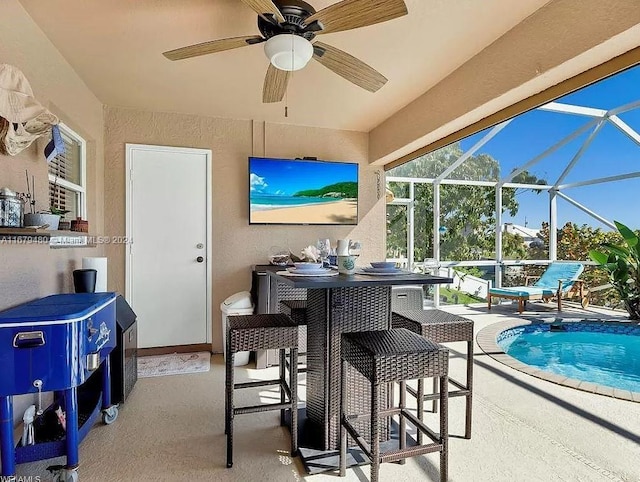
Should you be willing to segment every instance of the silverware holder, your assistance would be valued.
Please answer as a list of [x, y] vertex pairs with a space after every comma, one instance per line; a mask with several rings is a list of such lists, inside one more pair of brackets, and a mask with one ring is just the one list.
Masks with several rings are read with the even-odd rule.
[[22, 227], [23, 211], [23, 203], [19, 198], [5, 197], [0, 197], [0, 227]]

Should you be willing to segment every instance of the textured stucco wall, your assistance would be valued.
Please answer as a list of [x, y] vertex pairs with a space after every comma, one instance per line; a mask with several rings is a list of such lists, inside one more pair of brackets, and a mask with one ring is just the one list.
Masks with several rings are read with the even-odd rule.
[[[36, 98], [62, 120], [87, 140], [88, 161], [87, 166], [88, 216], [92, 232], [101, 233], [103, 221], [102, 216], [103, 194], [102, 188], [103, 166], [103, 126], [102, 105], [38, 28], [16, 0], [3, 0], [0, 18], [0, 62], [15, 65], [23, 71], [29, 80]], [[51, 249], [46, 245], [22, 245], [0, 244], [0, 310], [50, 294], [73, 291], [71, 272], [79, 267], [83, 256], [102, 256], [102, 247], [75, 249]], [[47, 166], [42, 151], [42, 145], [34, 143], [31, 147], [15, 157], [0, 155], [0, 186], [22, 192], [26, 191], [25, 170], [35, 177], [38, 205], [39, 210], [48, 208], [48, 191]], [[15, 397], [15, 420], [21, 419], [24, 407], [32, 401], [31, 397]]]
[[[284, 125], [167, 113], [155, 113], [129, 109], [107, 107], [105, 113], [105, 214], [106, 232], [111, 235], [125, 234], [125, 143], [135, 143], [211, 149], [213, 154], [213, 306], [212, 334], [214, 350], [221, 351], [220, 303], [231, 294], [250, 288], [250, 265], [266, 263], [270, 246], [289, 247], [294, 253], [315, 242], [318, 237], [328, 237], [333, 240], [345, 237], [360, 239], [364, 244], [363, 261], [384, 258], [385, 230], [385, 208], [383, 199], [378, 200], [377, 176], [374, 168], [367, 164], [368, 149], [366, 133]], [[359, 225], [350, 227], [324, 226], [249, 226], [248, 221], [248, 173], [247, 158], [252, 155], [290, 158], [310, 156], [328, 160], [360, 162]], [[110, 259], [109, 278], [120, 292], [125, 290], [125, 249], [121, 244], [106, 247]], [[167, 229], [179, 229], [179, 222], [173, 227], [168, 224]]]
[[485, 117], [625, 52], [639, 45], [640, 7], [638, 0], [552, 0], [405, 107], [397, 112], [370, 132], [370, 161], [383, 164], [398, 158], [467, 126]]
[[[3, 0], [0, 22], [0, 62], [15, 65], [23, 71], [29, 80], [36, 98], [86, 139], [88, 155], [87, 166], [88, 217], [92, 232], [101, 233], [103, 226], [102, 212], [103, 198], [103, 142], [104, 128], [101, 104], [34, 23], [16, 0]], [[23, 246], [1, 245], [0, 250], [0, 309], [44, 295], [72, 290], [71, 281], [71, 272], [78, 264], [83, 256], [101, 255], [102, 248], [62, 249], [54, 250], [44, 246]], [[47, 165], [42, 152], [42, 143], [35, 144], [15, 157], [0, 155], [0, 188], [5, 186], [17, 191], [26, 192], [25, 170], [35, 177], [38, 205], [38, 209], [46, 209], [48, 205]]]

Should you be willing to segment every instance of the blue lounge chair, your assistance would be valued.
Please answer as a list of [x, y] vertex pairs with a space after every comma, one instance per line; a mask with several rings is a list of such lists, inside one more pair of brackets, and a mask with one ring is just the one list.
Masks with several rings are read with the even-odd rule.
[[588, 305], [588, 295], [585, 289], [583, 281], [578, 279], [584, 268], [583, 264], [563, 262], [552, 262], [538, 280], [531, 286], [523, 286], [496, 288], [489, 289], [488, 298], [488, 309], [491, 310], [492, 298], [505, 298], [518, 300], [518, 312], [522, 313], [527, 300], [541, 300], [548, 301], [553, 298], [557, 298], [558, 310], [562, 311], [562, 298], [572, 294], [579, 294], [583, 309]]

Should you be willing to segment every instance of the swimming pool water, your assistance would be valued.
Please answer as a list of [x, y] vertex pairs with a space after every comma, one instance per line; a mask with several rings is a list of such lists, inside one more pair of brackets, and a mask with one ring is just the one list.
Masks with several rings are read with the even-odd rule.
[[640, 331], [625, 333], [594, 331], [580, 331], [578, 326], [572, 326], [571, 331], [549, 331], [549, 324], [539, 324], [507, 330], [498, 337], [498, 345], [509, 355], [524, 363], [544, 370], [571, 378], [640, 393]]

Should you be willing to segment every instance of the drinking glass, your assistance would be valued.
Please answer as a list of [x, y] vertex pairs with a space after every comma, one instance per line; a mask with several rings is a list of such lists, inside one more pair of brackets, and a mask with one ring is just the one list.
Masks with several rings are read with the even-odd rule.
[[361, 254], [362, 246], [360, 242], [360, 241], [355, 240], [351, 240], [349, 244], [349, 255], [356, 257], [357, 257]]
[[328, 265], [328, 258], [330, 254], [331, 247], [329, 239], [321, 239], [323, 238], [317, 240], [316, 247], [318, 248], [321, 260], [324, 266]]

